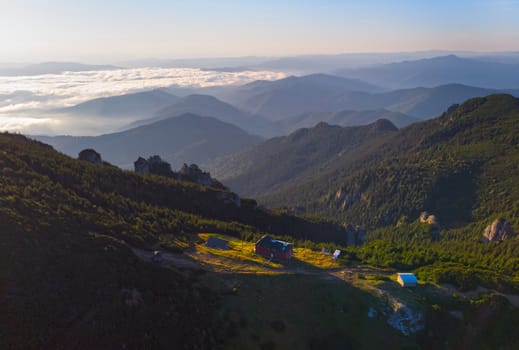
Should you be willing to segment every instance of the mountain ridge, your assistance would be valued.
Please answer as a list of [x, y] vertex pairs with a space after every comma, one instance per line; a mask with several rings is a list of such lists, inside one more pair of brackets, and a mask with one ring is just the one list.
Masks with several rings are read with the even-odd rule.
[[260, 141], [260, 137], [248, 134], [240, 128], [211, 117], [203, 117], [192, 114], [184, 114], [180, 116], [161, 120], [154, 123], [115, 133], [88, 137], [60, 136], [51, 137], [41, 136], [33, 136], [34, 138], [52, 145], [57, 149], [71, 156], [76, 156], [82, 149], [92, 148], [101, 153], [104, 159], [116, 165], [126, 168], [131, 168], [139, 156], [146, 156], [158, 154], [177, 167], [185, 163], [195, 163], [202, 165], [214, 158], [232, 153], [248, 147]]
[[405, 61], [351, 70], [340, 70], [334, 73], [343, 76], [359, 79], [381, 86], [392, 89], [410, 88], [418, 86], [424, 86], [429, 87], [453, 83], [497, 89], [506, 89], [517, 88], [517, 81], [519, 81], [518, 65], [501, 63], [468, 58], [462, 58], [455, 55], [448, 55], [409, 61]]
[[398, 129], [388, 120], [382, 119], [368, 125], [352, 127], [346, 127], [334, 126], [321, 122], [312, 128], [301, 128], [286, 136], [273, 138], [240, 153], [220, 160], [211, 166], [213, 172], [223, 183], [239, 193], [250, 196], [272, 192], [294, 181], [301, 181], [313, 172], [319, 172], [321, 168], [326, 168], [328, 163], [332, 163], [338, 154], [349, 154], [373, 139], [382, 139]]
[[492, 197], [491, 193], [501, 191], [509, 203], [515, 203], [516, 208], [519, 204], [519, 195], [512, 184], [519, 181], [518, 172], [513, 170], [513, 160], [518, 158], [516, 146], [518, 142], [517, 119], [519, 115], [519, 99], [503, 94], [471, 99], [445, 113], [439, 118], [413, 124], [395, 133], [378, 145], [360, 151], [350, 159], [346, 159], [337, 171], [325, 173], [306, 183], [300, 183], [275, 194], [269, 194], [259, 199], [264, 203], [275, 206], [297, 207], [307, 211], [370, 227], [392, 225], [402, 216], [416, 217], [423, 210], [434, 213], [448, 227], [462, 227], [472, 223], [486, 220], [494, 215], [503, 215], [515, 218], [514, 210]]

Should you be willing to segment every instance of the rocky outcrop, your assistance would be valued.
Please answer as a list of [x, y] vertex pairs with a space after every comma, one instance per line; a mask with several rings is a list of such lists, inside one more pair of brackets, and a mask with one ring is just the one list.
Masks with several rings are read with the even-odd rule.
[[438, 218], [434, 215], [429, 214], [427, 211], [425, 211], [420, 214], [420, 222], [422, 223], [426, 223], [433, 226], [440, 227], [440, 224]]
[[424, 318], [422, 313], [414, 311], [409, 307], [402, 303], [397, 301], [393, 301], [390, 306], [391, 306], [392, 311], [387, 321], [388, 324], [402, 333], [403, 335], [408, 336], [424, 329]]
[[421, 223], [430, 225], [430, 229], [431, 237], [432, 239], [436, 240], [440, 239], [441, 228], [440, 223], [438, 219], [435, 215], [430, 214], [426, 211], [425, 211], [420, 214], [420, 215], [419, 219]]
[[442, 117], [449, 115], [453, 113], [457, 110], [460, 105], [458, 104], [451, 104], [443, 114], [442, 112]]
[[387, 291], [376, 289], [376, 290], [384, 301], [383, 305], [378, 305], [377, 307], [371, 306], [368, 311], [367, 317], [370, 318], [385, 319], [390, 326], [397, 330], [405, 336], [409, 336], [425, 329], [425, 320], [423, 312], [420, 310], [418, 305], [411, 307], [401, 300], [393, 296]]
[[210, 173], [202, 171], [195, 163], [188, 166], [185, 162], [178, 172], [173, 171], [170, 164], [162, 159], [157, 154], [146, 159], [140, 156], [134, 163], [134, 169], [136, 173], [146, 174], [150, 173], [152, 174], [170, 177], [185, 181], [193, 182], [200, 185], [209, 186], [222, 189], [227, 189], [221, 183], [214, 179], [212, 179]]
[[505, 240], [511, 238], [515, 236], [515, 232], [511, 224], [504, 219], [505, 218], [501, 218], [496, 220], [491, 224], [487, 226], [483, 233], [483, 238], [481, 239], [485, 242], [497, 242]]
[[341, 188], [336, 192], [335, 197], [336, 204], [343, 210], [347, 209], [353, 204], [358, 201], [359, 201], [359, 196], [354, 194], [348, 194], [346, 189], [345, 188]]
[[161, 156], [155, 155], [148, 158], [147, 160], [141, 157], [138, 158], [134, 163], [134, 168], [135, 172], [145, 174], [149, 173], [158, 175], [167, 176], [172, 176], [173, 172], [169, 163], [161, 159]]
[[150, 172], [150, 167], [148, 161], [142, 157], [139, 157], [134, 163], [134, 168], [135, 172], [143, 174], [146, 174]]
[[150, 173], [154, 173], [152, 174], [167, 176], [172, 174], [173, 172], [170, 163], [167, 162], [161, 159], [161, 157], [157, 155], [155, 155], [148, 158], [148, 162], [150, 170]]
[[180, 178], [191, 181], [197, 183], [201, 185], [209, 186], [213, 183], [209, 172], [204, 172], [195, 164], [188, 165], [184, 163], [179, 172]]
[[80, 160], [86, 161], [96, 165], [101, 166], [103, 165], [102, 159], [100, 154], [93, 149], [84, 149], [79, 153], [78, 158]]
[[350, 246], [359, 246], [364, 244], [366, 239], [366, 231], [360, 227], [358, 226], [354, 228], [351, 224], [346, 227], [347, 243]]
[[218, 198], [224, 202], [226, 204], [231, 204], [239, 208], [240, 206], [241, 208], [241, 201], [240, 197], [236, 194], [231, 192], [223, 192], [219, 194]]

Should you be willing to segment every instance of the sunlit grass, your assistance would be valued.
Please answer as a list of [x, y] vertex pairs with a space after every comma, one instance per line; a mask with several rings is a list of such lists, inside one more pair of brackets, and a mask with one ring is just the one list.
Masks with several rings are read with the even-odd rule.
[[[302, 268], [333, 269], [341, 267], [341, 260], [334, 260], [331, 255], [326, 255], [322, 252], [304, 248], [294, 248], [294, 257], [289, 263], [282, 263], [270, 261], [261, 256], [254, 254], [254, 242], [247, 242], [236, 238], [218, 234], [206, 233], [200, 233], [196, 236], [205, 242], [196, 244], [195, 245], [195, 251], [188, 254], [193, 258], [205, 264], [209, 264], [216, 270], [232, 272], [253, 273], [288, 273], [293, 272], [294, 268]], [[212, 236], [228, 241], [230, 249], [226, 250], [211, 248], [206, 246], [205, 243]]]
[[[206, 233], [201, 233], [197, 236], [204, 241], [204, 243], [195, 244], [195, 252], [190, 254], [193, 258], [203, 263], [208, 264], [217, 270], [233, 272], [252, 273], [278, 273], [283, 272], [284, 268], [282, 264], [276, 262], [272, 262], [260, 256], [254, 254], [254, 243], [250, 242], [246, 242], [229, 236]], [[207, 241], [211, 236], [220, 238], [228, 241], [230, 249], [226, 250], [212, 248], [205, 246], [205, 241]]]
[[321, 251], [316, 251], [311, 249], [305, 248], [294, 248], [294, 256], [295, 260], [300, 261], [317, 268], [324, 269], [329, 269], [338, 268], [342, 266], [340, 260], [333, 259], [331, 252], [328, 256]]

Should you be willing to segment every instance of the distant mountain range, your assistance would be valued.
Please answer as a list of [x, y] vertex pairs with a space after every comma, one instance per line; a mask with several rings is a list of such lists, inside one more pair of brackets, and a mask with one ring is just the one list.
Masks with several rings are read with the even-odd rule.
[[[56, 111], [72, 117], [126, 118], [130, 124], [119, 123], [122, 130], [153, 123], [160, 120], [188, 113], [215, 118], [235, 125], [249, 133], [265, 137], [285, 135], [301, 127], [312, 127], [322, 121], [332, 124], [344, 126], [365, 125], [381, 118], [388, 119], [398, 127], [404, 127], [418, 120], [436, 117], [451, 105], [470, 98], [502, 92], [519, 96], [519, 89], [500, 90], [481, 88], [459, 84], [451, 84], [432, 87], [419, 87], [389, 91], [383, 91], [376, 86], [362, 81], [323, 74], [313, 74], [308, 76], [290, 77], [274, 81], [257, 81], [241, 86], [230, 86], [184, 89], [161, 89], [96, 99]], [[174, 96], [170, 91], [178, 92], [181, 97]]]
[[123, 95], [100, 98], [87, 101], [74, 106], [61, 109], [57, 112], [73, 115], [84, 116], [128, 117], [138, 117], [143, 118], [146, 116], [151, 116], [155, 113], [163, 108], [172, 104], [179, 99], [179, 98], [161, 89], [155, 89], [155, 90], [125, 94]]
[[360, 111], [386, 109], [390, 111], [402, 113], [414, 118], [425, 119], [437, 116], [452, 104], [462, 102], [468, 98], [487, 95], [500, 92], [504, 92], [519, 96], [519, 90], [499, 90], [480, 88], [458, 84], [450, 84], [427, 88], [422, 87], [382, 92], [372, 85], [367, 85], [360, 81], [343, 80], [324, 75], [312, 75], [301, 77], [292, 77], [272, 82], [256, 82], [240, 87], [235, 88], [233, 92], [226, 91], [219, 97], [238, 106], [244, 110], [266, 116], [275, 121], [285, 120], [305, 114], [319, 112], [338, 112], [346, 110]]
[[264, 117], [240, 110], [230, 104], [223, 102], [212, 96], [206, 95], [192, 94], [179, 99], [168, 105], [161, 108], [155, 112], [151, 118], [139, 120], [129, 125], [131, 127], [149, 124], [164, 119], [181, 115], [187, 113], [197, 114], [196, 115], [213, 117], [222, 121], [233, 124], [241, 128], [250, 133], [265, 136], [270, 136], [275, 135], [277, 131], [272, 123]]
[[261, 141], [260, 137], [252, 135], [233, 125], [223, 122], [211, 117], [203, 117], [192, 114], [184, 114], [121, 132], [92, 137], [57, 136], [53, 137], [41, 136], [34, 136], [33, 138], [49, 144], [64, 153], [74, 157], [82, 150], [86, 148], [92, 148], [101, 153], [104, 160], [124, 168], [132, 168], [135, 160], [140, 156], [159, 155], [177, 168], [183, 163], [195, 163], [202, 165], [216, 158], [238, 152]]
[[338, 70], [336, 74], [346, 77], [360, 80], [390, 89], [396, 89], [420, 87], [430, 87], [454, 83], [496, 89], [502, 89], [519, 88], [519, 64], [509, 64], [497, 62], [485, 61], [481, 59], [462, 58], [454, 55], [449, 55], [412, 61], [407, 61], [354, 69]]
[[111, 65], [91, 65], [73, 62], [45, 62], [41, 63], [22, 65], [18, 65], [7, 67], [0, 67], [0, 76], [34, 75], [49, 74], [59, 74], [68, 71], [76, 72], [120, 69], [119, 67]]
[[344, 128], [321, 123], [310, 129], [300, 129], [287, 136], [270, 139], [236, 155], [224, 158], [213, 164], [212, 169], [215, 176], [225, 184], [242, 195], [251, 196], [265, 195], [267, 193], [272, 193], [289, 184], [306, 179], [333, 168], [333, 164], [338, 158], [353, 154], [364, 145], [374, 143], [385, 138], [399, 130], [388, 120], [381, 119], [369, 125]]
[[255, 114], [264, 116], [274, 120], [279, 120], [307, 112], [314, 112], [331, 111], [329, 105], [337, 96], [347, 92], [357, 91], [364, 92], [370, 92], [381, 91], [378, 87], [361, 81], [322, 74], [315, 74], [299, 77], [294, 76], [274, 81], [257, 81], [229, 90], [225, 90], [218, 97], [240, 108]]
[[449, 54], [445, 51], [421, 51], [419, 52], [385, 53], [352, 53], [325, 55], [304, 55], [269, 59], [252, 67], [260, 69], [278, 70], [292, 72], [299, 72], [300, 74], [321, 73], [327, 73], [331, 74], [338, 69], [349, 69], [407, 60], [415, 60]]
[[283, 134], [288, 134], [300, 128], [310, 128], [322, 122], [332, 125], [344, 126], [353, 126], [366, 125], [374, 122], [380, 119], [387, 119], [399, 128], [406, 126], [421, 120], [399, 112], [395, 112], [383, 109], [378, 110], [370, 110], [356, 111], [348, 110], [337, 112], [323, 112], [307, 113], [276, 122], [279, 130], [283, 130]]

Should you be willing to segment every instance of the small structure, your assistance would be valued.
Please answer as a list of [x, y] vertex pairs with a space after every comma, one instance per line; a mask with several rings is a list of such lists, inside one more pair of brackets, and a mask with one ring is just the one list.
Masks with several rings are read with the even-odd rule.
[[338, 259], [341, 253], [341, 250], [338, 250], [338, 249], [334, 251], [333, 255], [333, 259], [336, 260]]
[[418, 281], [416, 277], [413, 273], [398, 273], [397, 282], [403, 287], [416, 287], [418, 283]]
[[228, 242], [228, 241], [216, 237], [210, 236], [206, 243], [206, 246], [212, 248], [225, 250], [229, 250], [230, 248]]
[[289, 261], [293, 254], [293, 245], [290, 243], [278, 240], [275, 239], [267, 235], [266, 235], [256, 242], [254, 250], [255, 253], [271, 260], [282, 261]]

